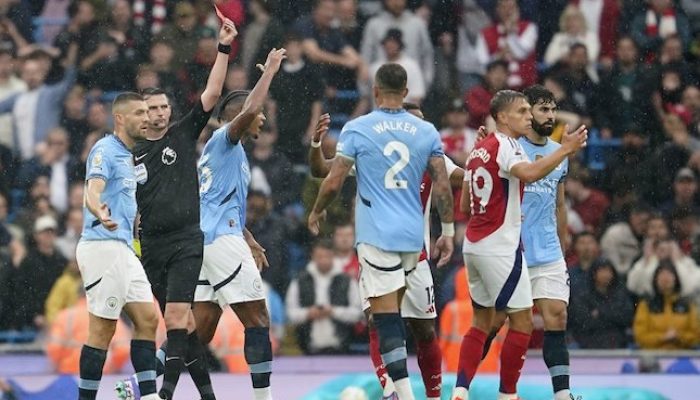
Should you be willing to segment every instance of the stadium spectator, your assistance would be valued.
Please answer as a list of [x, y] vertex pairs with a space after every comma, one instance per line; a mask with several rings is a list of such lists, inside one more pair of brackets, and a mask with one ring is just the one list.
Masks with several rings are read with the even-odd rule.
[[65, 70], [62, 80], [53, 84], [46, 84], [45, 80], [49, 71], [44, 61], [45, 54], [40, 52], [33, 52], [24, 59], [21, 69], [21, 77], [27, 86], [28, 91], [13, 95], [0, 102], [0, 114], [12, 113], [14, 132], [16, 139], [14, 150], [21, 155], [22, 160], [28, 160], [35, 155], [35, 145], [41, 142], [53, 128], [57, 127], [59, 123], [64, 99], [75, 81], [77, 73], [75, 67], [76, 48], [74, 42], [63, 62]]
[[286, 296], [287, 313], [291, 323], [297, 325], [298, 343], [305, 354], [334, 354], [347, 352], [352, 325], [362, 319], [361, 300], [356, 282], [338, 268], [334, 268], [332, 243], [326, 241], [319, 241], [313, 247], [311, 259], [306, 269], [291, 283]]
[[211, 33], [211, 28], [201, 26], [198, 24], [194, 6], [188, 1], [182, 0], [175, 5], [174, 21], [165, 26], [159, 36], [174, 49], [175, 55], [172, 60], [173, 68], [178, 70], [194, 59], [200, 37], [207, 35], [212, 35], [216, 36], [216, 33]]
[[417, 61], [420, 67], [422, 77], [427, 87], [432, 83], [434, 76], [434, 51], [426, 23], [406, 7], [407, 0], [382, 0], [384, 10], [369, 20], [365, 28], [361, 48], [362, 58], [370, 65], [387, 60], [382, 49], [383, 42], [389, 29], [399, 29], [402, 33], [402, 37], [405, 48], [405, 55]]
[[60, 125], [69, 133], [70, 141], [69, 151], [71, 155], [77, 155], [82, 148], [85, 138], [89, 132], [89, 127], [86, 118], [87, 107], [86, 92], [82, 86], [76, 85], [71, 88], [64, 101]]
[[576, 212], [581, 219], [584, 225], [584, 229], [591, 232], [599, 232], [605, 213], [610, 205], [610, 202], [603, 192], [595, 188], [590, 186], [589, 180], [590, 180], [589, 172], [584, 168], [572, 165], [565, 181], [565, 191], [572, 210]]
[[600, 136], [604, 139], [609, 139], [613, 137], [620, 137], [639, 118], [639, 110], [638, 103], [642, 100], [643, 92], [643, 81], [644, 71], [639, 62], [637, 46], [630, 37], [622, 37], [617, 41], [616, 56], [615, 62], [610, 72], [602, 77], [599, 89], [596, 94], [598, 101], [598, 106], [596, 116], [596, 122], [600, 128]]
[[66, 259], [71, 260], [75, 258], [75, 251], [82, 232], [83, 220], [83, 215], [81, 207], [75, 207], [69, 209], [65, 214], [64, 233], [56, 239], [56, 246], [60, 252]]
[[[79, 374], [79, 362], [82, 344], [86, 342], [88, 335], [89, 314], [87, 308], [87, 301], [83, 293], [75, 305], [59, 312], [52, 324], [48, 328], [48, 335], [45, 347], [46, 353], [56, 373], [65, 374]], [[115, 373], [120, 371], [129, 358], [129, 341], [131, 333], [126, 324], [121, 320], [117, 320], [115, 332], [107, 353], [107, 358], [104, 365], [104, 373]]]
[[599, 260], [590, 267], [586, 289], [571, 297], [571, 302], [569, 308], [569, 328], [576, 343], [583, 349], [607, 349], [624, 348], [628, 343], [626, 331], [631, 327], [634, 316], [634, 306], [612, 263], [606, 260]]
[[[358, 81], [362, 83], [366, 82], [368, 78], [367, 66], [356, 50], [347, 42], [342, 32], [333, 25], [336, 11], [336, 5], [334, 0], [320, 0], [315, 3], [311, 14], [301, 18], [296, 22], [294, 29], [303, 39], [302, 44], [304, 53], [309, 61], [318, 65], [327, 86], [333, 89], [328, 89], [331, 93], [335, 91], [358, 91]], [[336, 99], [335, 94], [331, 95], [326, 96], [332, 99], [339, 100], [338, 108], [344, 113], [363, 114], [366, 103], [360, 107], [352, 102], [343, 101], [343, 99]]]
[[456, 66], [460, 74], [460, 84], [461, 92], [465, 93], [474, 86], [481, 82], [483, 67], [480, 63], [476, 55], [476, 49], [477, 41], [482, 30], [491, 24], [491, 20], [487, 13], [480, 7], [477, 0], [464, 0], [462, 3], [462, 13], [460, 22], [457, 27], [456, 40], [457, 46], [456, 53]]
[[351, 46], [356, 49], [360, 49], [364, 30], [367, 21], [366, 17], [358, 12], [358, 0], [337, 0], [337, 8], [336, 13], [339, 23], [339, 28]]
[[544, 58], [544, 62], [549, 65], [554, 65], [569, 54], [572, 45], [579, 43], [584, 44], [588, 52], [588, 59], [589, 65], [593, 65], [598, 59], [600, 48], [599, 38], [595, 32], [587, 29], [586, 20], [582, 11], [577, 6], [570, 4], [564, 10], [560, 17], [559, 24], [559, 31], [554, 35], [547, 48]]
[[240, 64], [247, 72], [253, 82], [257, 82], [260, 76], [261, 72], [256, 66], [256, 64], [264, 64], [268, 53], [273, 48], [279, 48], [283, 46], [284, 34], [284, 29], [281, 23], [272, 13], [271, 3], [264, 0], [251, 0], [248, 6], [248, 12], [252, 16], [252, 20], [248, 22], [243, 33], [243, 40], [241, 44]]
[[[1, 101], [14, 94], [23, 92], [27, 90], [27, 86], [25, 82], [17, 77], [15, 73], [15, 69], [16, 61], [13, 57], [12, 53], [8, 50], [0, 49], [0, 101]], [[2, 115], [0, 118], [0, 144], [8, 148], [15, 148], [15, 139], [13, 132], [12, 117], [9, 115]]]
[[119, 58], [132, 64], [138, 64], [147, 60], [149, 51], [150, 39], [150, 35], [142, 28], [137, 26], [133, 18], [133, 14], [129, 0], [115, 0], [111, 8], [109, 23], [106, 29], [106, 34], [113, 39], [118, 47], [119, 54]]
[[673, 262], [666, 260], [660, 262], [653, 275], [653, 292], [640, 302], [637, 308], [633, 326], [635, 340], [642, 349], [694, 349], [700, 342], [700, 324], [697, 306], [690, 300], [682, 295], [681, 284], [682, 278], [677, 272]]
[[338, 269], [356, 280], [359, 280], [360, 269], [359, 260], [355, 250], [355, 233], [353, 224], [339, 224], [335, 226], [332, 239], [333, 240], [334, 260], [334, 269]]
[[683, 296], [690, 296], [700, 293], [700, 269], [693, 259], [684, 254], [680, 249], [677, 242], [671, 239], [664, 240], [649, 240], [645, 242], [644, 252], [641, 258], [634, 263], [627, 277], [627, 288], [635, 295], [640, 297], [647, 296], [654, 296], [656, 289], [654, 280], [659, 268], [663, 265], [673, 266], [674, 274], [678, 276], [678, 292]]
[[94, 5], [91, 1], [85, 0], [79, 0], [70, 3], [67, 9], [69, 20], [63, 31], [59, 33], [55, 40], [54, 45], [60, 50], [62, 55], [66, 55], [72, 43], [77, 43], [78, 51], [76, 60], [80, 63], [97, 49], [98, 43], [102, 36], [102, 31], [99, 22], [96, 18]]
[[47, 326], [51, 326], [60, 312], [75, 305], [79, 301], [83, 293], [83, 284], [75, 257], [75, 252], [71, 257], [73, 258], [67, 265], [60, 277], [56, 281], [52, 287], [47, 297], [44, 308], [44, 313]]
[[303, 56], [303, 45], [300, 37], [290, 33], [284, 40], [284, 47], [287, 51], [287, 58], [271, 85], [270, 90], [269, 113], [272, 125], [277, 128], [278, 136], [277, 149], [283, 154], [294, 164], [305, 164], [308, 145], [316, 126], [316, 122], [321, 114], [324, 88], [319, 68], [315, 65], [306, 61]]
[[622, 143], [621, 147], [608, 160], [606, 168], [611, 171], [616, 171], [615, 174], [608, 174], [601, 183], [608, 193], [615, 193], [618, 187], [622, 186], [631, 188], [634, 193], [636, 198], [643, 198], [646, 192], [653, 190], [648, 178], [650, 172], [641, 167], [647, 164], [650, 157], [650, 153], [647, 138], [641, 129], [635, 125], [631, 125], [624, 132], [621, 137]]
[[663, 40], [668, 37], [674, 35], [678, 35], [681, 40], [683, 49], [687, 49], [690, 42], [690, 26], [687, 18], [683, 13], [676, 9], [676, 6], [672, 0], [648, 0], [648, 7], [644, 12], [637, 14], [632, 23], [630, 34], [640, 47], [642, 54], [648, 62], [653, 61]]
[[571, 293], [583, 293], [588, 283], [588, 276], [592, 265], [599, 259], [600, 253], [600, 248], [597, 240], [594, 234], [587, 231], [585, 231], [576, 235], [572, 241], [573, 255], [573, 259], [568, 259], [567, 263], [569, 266], [569, 276], [571, 289]]
[[497, 59], [508, 61], [509, 76], [507, 84], [510, 89], [522, 89], [536, 83], [537, 79], [536, 59], [535, 48], [538, 36], [537, 27], [534, 23], [520, 18], [520, 10], [516, 0], [498, 0], [496, 8], [497, 23], [483, 29], [477, 43], [477, 57], [483, 66]]
[[9, 292], [11, 308], [6, 311], [13, 313], [12, 324], [13, 328], [18, 329], [28, 328], [33, 329], [41, 329], [45, 326], [44, 305], [50, 291], [54, 284], [61, 275], [67, 264], [67, 260], [60, 254], [55, 245], [58, 226], [54, 218], [50, 216], [42, 216], [37, 219], [34, 225], [34, 236], [35, 245], [29, 249], [27, 256], [22, 262], [12, 278], [14, 287]]
[[603, 254], [615, 268], [617, 275], [624, 279], [631, 266], [633, 261], [642, 254], [642, 246], [641, 239], [647, 228], [647, 224], [650, 214], [649, 208], [641, 204], [637, 204], [630, 210], [628, 220], [614, 224], [608, 228], [603, 235], [600, 242]]
[[299, 194], [298, 179], [293, 170], [293, 166], [285, 154], [280, 152], [277, 144], [278, 134], [267, 129], [263, 129], [254, 144], [253, 149], [249, 156], [249, 161], [253, 177], [256, 173], [256, 169], [260, 170], [260, 180], [262, 185], [267, 185], [274, 209], [281, 210]]
[[420, 105], [426, 94], [426, 84], [422, 76], [422, 72], [417, 60], [406, 54], [404, 50], [405, 48], [402, 31], [395, 28], [386, 31], [386, 34], [381, 43], [383, 58], [370, 65], [370, 79], [373, 79], [376, 73], [383, 64], [387, 62], [396, 63], [402, 66], [407, 72], [407, 85], [408, 93], [405, 100]]
[[557, 75], [561, 81], [565, 83], [565, 89], [575, 108], [574, 111], [578, 114], [584, 117], [583, 124], [592, 125], [592, 118], [595, 112], [598, 76], [596, 70], [589, 67], [588, 60], [588, 50], [584, 44], [580, 43], [574, 43], [570, 48], [567, 57], [562, 60], [550, 70], [550, 73]]
[[443, 127], [440, 131], [444, 153], [448, 156], [458, 165], [465, 165], [468, 156], [475, 144], [478, 136], [477, 131], [472, 128], [468, 127], [469, 115], [464, 103], [461, 99], [457, 98], [450, 102], [447, 112], [444, 117], [444, 122]]
[[509, 67], [507, 62], [503, 60], [495, 60], [486, 65], [486, 73], [481, 84], [472, 87], [465, 95], [465, 102], [468, 108], [470, 118], [468, 124], [471, 128], [476, 129], [485, 124], [487, 119], [490, 115], [489, 106], [491, 99], [496, 92], [507, 88], [508, 70]]
[[287, 243], [295, 239], [288, 222], [273, 211], [272, 201], [269, 194], [260, 190], [250, 190], [247, 201], [247, 211], [246, 227], [253, 235], [261, 246], [266, 249], [266, 256], [270, 267], [262, 271], [262, 277], [270, 283], [275, 291], [283, 295], [286, 291], [290, 276], [288, 269], [288, 262]]
[[673, 198], [665, 202], [659, 207], [659, 211], [664, 214], [667, 218], [670, 217], [674, 210], [680, 208], [688, 208], [692, 210], [694, 214], [700, 213], [697, 200], [698, 188], [697, 178], [693, 170], [687, 167], [683, 167], [676, 174], [672, 188], [673, 192]]
[[620, 3], [616, 0], [574, 0], [570, 3], [578, 5], [584, 16], [588, 30], [596, 34], [600, 44], [600, 61], [603, 66], [609, 69], [612, 65], [615, 54], [615, 48], [618, 31], [618, 24], [620, 16]]
[[24, 163], [18, 178], [21, 182], [34, 182], [38, 176], [47, 176], [49, 180], [49, 198], [51, 206], [60, 213], [66, 212], [68, 205], [68, 194], [70, 183], [80, 179], [83, 173], [82, 166], [77, 159], [69, 153], [69, 140], [67, 132], [62, 128], [58, 127], [50, 131], [40, 149], [37, 156]]
[[694, 210], [689, 208], [677, 208], [670, 214], [672, 236], [678, 243], [683, 253], [689, 255], [692, 253], [694, 244], [697, 242], [700, 225], [698, 219], [698, 215], [694, 213]]

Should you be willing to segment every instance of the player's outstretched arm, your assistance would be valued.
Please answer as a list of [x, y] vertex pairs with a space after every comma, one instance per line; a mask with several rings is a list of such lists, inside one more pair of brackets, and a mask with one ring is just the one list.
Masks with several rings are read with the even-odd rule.
[[341, 155], [335, 157], [329, 173], [322, 183], [314, 206], [309, 216], [308, 223], [308, 227], [312, 234], [317, 235], [320, 229], [319, 224], [325, 213], [325, 210], [328, 206], [337, 196], [354, 163], [352, 159]]
[[237, 143], [261, 110], [267, 96], [272, 79], [279, 70], [282, 60], [286, 58], [286, 51], [284, 48], [280, 49], [273, 48], [269, 53], [265, 64], [263, 68], [263, 73], [253, 89], [247, 97], [241, 111], [229, 125], [227, 133], [229, 138], [232, 143]]
[[334, 159], [325, 159], [321, 147], [322, 141], [329, 129], [330, 123], [331, 122], [330, 115], [326, 113], [322, 115], [317, 122], [316, 129], [311, 139], [311, 143], [308, 154], [308, 158], [311, 175], [316, 178], [325, 178], [329, 173]]
[[221, 95], [227, 71], [230, 49], [230, 45], [238, 34], [234, 23], [230, 19], [224, 18], [222, 27], [219, 32], [219, 50], [218, 54], [207, 81], [206, 86], [200, 98], [205, 112], [211, 111], [216, 105]]
[[448, 262], [453, 252], [454, 222], [453, 210], [454, 209], [452, 192], [447, 173], [443, 156], [434, 156], [429, 159], [428, 169], [433, 185], [432, 199], [437, 209], [442, 225], [442, 233], [435, 246], [434, 257], [439, 257], [438, 266], [442, 266]]
[[87, 208], [101, 223], [105, 228], [111, 231], [116, 230], [118, 226], [117, 223], [111, 220], [109, 209], [106, 203], [102, 203], [100, 199], [106, 185], [105, 179], [97, 178], [90, 178], [87, 183], [87, 189], [85, 195], [85, 204]]
[[586, 145], [587, 135], [588, 131], [584, 125], [581, 125], [575, 132], [564, 134], [561, 145], [556, 151], [532, 163], [522, 162], [516, 164], [511, 168], [510, 173], [518, 178], [525, 183], [531, 183], [541, 179], [547, 175], [559, 165], [570, 155], [575, 153]]

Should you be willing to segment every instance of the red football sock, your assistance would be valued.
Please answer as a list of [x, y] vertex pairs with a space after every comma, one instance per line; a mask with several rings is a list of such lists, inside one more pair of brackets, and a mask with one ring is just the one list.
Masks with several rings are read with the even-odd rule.
[[530, 340], [531, 335], [510, 329], [507, 334], [501, 352], [500, 383], [500, 392], [507, 394], [515, 394], [517, 383], [521, 374], [521, 370], [524, 364], [526, 354]]
[[379, 341], [378, 334], [376, 328], [372, 327], [369, 330], [369, 346], [370, 356], [373, 364], [375, 368], [375, 372], [377, 376], [383, 389], [386, 385], [387, 372], [383, 363], [379, 346]]
[[480, 363], [484, 345], [487, 338], [487, 333], [475, 327], [471, 327], [467, 333], [463, 338], [461, 346], [457, 378], [456, 387], [463, 387], [468, 389]]
[[425, 387], [426, 391], [426, 397], [431, 398], [441, 398], [441, 382], [442, 354], [436, 336], [433, 339], [425, 342], [417, 342], [417, 360]]

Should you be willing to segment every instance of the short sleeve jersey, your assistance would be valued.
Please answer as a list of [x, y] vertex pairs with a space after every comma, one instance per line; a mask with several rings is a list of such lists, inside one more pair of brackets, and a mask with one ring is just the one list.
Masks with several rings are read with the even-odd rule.
[[204, 234], [204, 244], [210, 244], [219, 236], [228, 234], [241, 236], [245, 226], [246, 202], [251, 174], [248, 160], [241, 142], [232, 143], [227, 134], [228, 124], [214, 132], [211, 139], [206, 144], [198, 164], [199, 183], [200, 189], [201, 229]]
[[133, 251], [133, 244], [134, 224], [137, 212], [136, 195], [136, 186], [132, 156], [129, 150], [121, 140], [115, 134], [110, 134], [101, 139], [94, 145], [89, 154], [86, 165], [86, 182], [92, 179], [103, 179], [106, 185], [100, 200], [108, 206], [111, 218], [118, 226], [115, 231], [108, 231], [95, 216], [84, 205], [83, 210], [84, 220], [81, 241], [108, 240], [115, 240], [124, 241]]
[[366, 243], [386, 251], [399, 252], [419, 252], [423, 247], [423, 209], [420, 196], [421, 183], [430, 157], [444, 155], [439, 136], [433, 125], [414, 116], [404, 110], [390, 111], [379, 109], [347, 123], [342, 130], [337, 147], [337, 155], [354, 160], [357, 177], [356, 225], [357, 243]]
[[212, 111], [204, 112], [202, 103], [200, 101], [181, 119], [171, 125], [165, 135], [157, 140], [138, 140], [132, 150], [137, 181], [137, 197], [143, 234], [149, 236], [176, 231], [190, 227], [199, 225], [199, 202], [196, 164], [198, 157], [196, 144], [200, 134], [208, 122]]
[[468, 157], [465, 172], [465, 181], [469, 182], [471, 217], [467, 226], [463, 248], [464, 253], [480, 255], [512, 255], [520, 245], [521, 222], [522, 216], [521, 205], [523, 186], [520, 180], [510, 173], [512, 167], [519, 163], [528, 162], [528, 158], [518, 141], [501, 133], [493, 133], [478, 143]]
[[[565, 160], [545, 177], [535, 182], [525, 185], [522, 203], [523, 221], [521, 237], [523, 242], [524, 254], [528, 267], [534, 267], [544, 265], [563, 259], [557, 228], [556, 210], [558, 186], [565, 179], [568, 169], [568, 160]], [[518, 140], [528, 157], [533, 161], [555, 152], [561, 145], [549, 139], [544, 145], [535, 144], [524, 137]]]

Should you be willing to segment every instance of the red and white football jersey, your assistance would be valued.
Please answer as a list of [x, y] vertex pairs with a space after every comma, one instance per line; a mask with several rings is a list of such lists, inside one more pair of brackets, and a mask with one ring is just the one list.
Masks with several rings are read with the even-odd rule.
[[[423, 207], [424, 215], [424, 247], [420, 255], [419, 260], [420, 261], [426, 260], [429, 256], [430, 246], [430, 215], [432, 191], [432, 181], [429, 173], [426, 171], [423, 176], [420, 188], [421, 203]], [[445, 162], [448, 179], [458, 167], [449, 157], [443, 155]]]
[[470, 185], [470, 201], [471, 217], [467, 226], [463, 248], [463, 252], [478, 255], [512, 255], [519, 246], [522, 220], [521, 203], [524, 186], [519, 179], [510, 174], [511, 167], [522, 162], [529, 162], [529, 159], [517, 140], [501, 133], [494, 133], [478, 143], [470, 154], [465, 169], [465, 179]]

